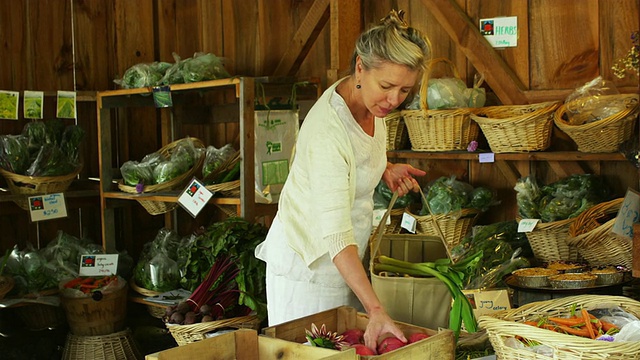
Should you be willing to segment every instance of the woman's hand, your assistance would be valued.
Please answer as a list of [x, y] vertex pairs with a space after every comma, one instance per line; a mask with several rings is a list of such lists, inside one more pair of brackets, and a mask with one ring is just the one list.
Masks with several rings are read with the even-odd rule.
[[398, 192], [399, 197], [406, 195], [411, 191], [418, 192], [420, 188], [419, 184], [414, 178], [414, 176], [422, 176], [427, 175], [425, 171], [417, 169], [410, 165], [401, 163], [395, 164], [388, 163], [385, 171], [383, 175], [383, 179], [392, 192]]
[[364, 336], [365, 344], [368, 347], [375, 350], [377, 349], [377, 342], [381, 335], [389, 333], [400, 339], [404, 343], [408, 342], [402, 331], [397, 327], [393, 321], [383, 309], [377, 309], [377, 310], [369, 312], [369, 322], [366, 328]]

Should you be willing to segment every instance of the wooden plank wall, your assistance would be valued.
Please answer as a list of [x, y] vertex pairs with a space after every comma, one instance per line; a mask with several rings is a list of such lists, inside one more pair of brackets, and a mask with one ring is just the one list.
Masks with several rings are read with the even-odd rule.
[[[261, 76], [273, 74], [283, 56], [293, 45], [294, 35], [317, 0], [49, 0], [0, 1], [0, 46], [3, 56], [0, 66], [0, 89], [13, 91], [36, 90], [51, 92], [58, 90], [96, 91], [117, 88], [113, 81], [133, 64], [157, 60], [173, 62], [173, 52], [184, 58], [198, 52], [211, 52], [223, 58], [230, 73], [236, 75]], [[599, 74], [611, 79], [611, 63], [630, 49], [629, 33], [638, 28], [638, 0], [482, 0], [452, 0], [476, 23], [481, 17], [518, 16], [520, 34], [518, 47], [499, 50], [498, 54], [523, 83], [529, 99], [560, 98], [570, 90]], [[348, 30], [357, 24], [367, 27], [386, 15], [391, 8], [406, 10], [410, 24], [426, 33], [431, 40], [434, 57], [447, 57], [455, 63], [463, 79], [470, 83], [477, 70], [439, 23], [428, 0], [360, 0], [362, 18], [355, 21], [343, 13], [331, 19]], [[9, 202], [1, 202], [0, 212], [0, 248], [54, 238], [56, 229], [65, 229], [76, 236], [82, 228], [89, 237], [99, 237], [99, 208], [84, 204], [68, 219], [39, 225], [30, 223], [27, 215]], [[127, 108], [113, 115], [118, 119], [113, 129], [120, 149], [114, 167], [129, 159], [136, 159], [159, 148], [166, 136], [158, 125], [169, 120], [153, 112]], [[347, 44], [354, 42], [356, 36], [351, 30], [332, 34], [326, 25], [318, 35], [296, 74], [300, 77], [321, 79], [323, 85], [344, 74], [345, 62], [350, 56]], [[429, 172], [428, 179], [453, 174], [478, 184], [499, 187], [503, 196], [512, 196], [511, 185], [498, 175], [493, 167], [458, 160], [438, 161], [411, 160]], [[78, 121], [88, 131], [83, 153], [85, 164], [81, 178], [98, 177], [95, 106], [92, 102], [81, 102]], [[132, 211], [119, 226], [122, 237], [134, 237], [145, 241], [151, 239], [163, 222], [161, 217], [152, 217], [141, 211]], [[202, 121], [186, 121], [183, 130], [217, 147], [233, 140], [237, 134], [236, 125], [219, 123], [214, 126], [204, 126]], [[595, 164], [586, 165], [591, 170], [603, 173], [620, 187], [637, 186], [637, 171], [627, 163]], [[531, 164], [524, 162], [515, 165], [523, 174], [533, 171], [550, 179], [554, 174], [542, 163]], [[15, 134], [20, 132], [26, 121], [0, 120], [0, 134]], [[356, 13], [352, 0], [330, 0], [332, 6]], [[624, 79], [613, 79], [616, 85], [629, 89], [637, 86], [637, 78], [630, 76]], [[331, 54], [331, 36], [338, 41], [339, 54]], [[127, 245], [127, 250], [134, 253], [138, 250]]]

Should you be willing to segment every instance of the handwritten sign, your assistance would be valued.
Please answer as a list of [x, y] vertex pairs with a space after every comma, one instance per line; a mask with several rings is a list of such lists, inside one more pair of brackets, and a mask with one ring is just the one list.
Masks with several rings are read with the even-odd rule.
[[82, 276], [107, 276], [116, 274], [118, 262], [118, 254], [88, 254], [86, 255], [82, 255], [80, 264], [79, 273]]
[[514, 17], [501, 17], [480, 19], [479, 23], [479, 27], [480, 32], [491, 45], [493, 47], [499, 48], [510, 47], [517, 47], [518, 32], [517, 17], [513, 16]]
[[478, 155], [479, 163], [491, 163], [495, 162], [495, 154], [493, 153], [481, 153]]
[[[383, 217], [386, 212], [386, 209], [374, 209], [373, 214], [373, 219], [372, 226], [377, 227], [380, 223]], [[388, 215], [385, 225], [390, 225], [391, 223], [391, 217], [389, 216]]]
[[640, 194], [632, 189], [628, 189], [622, 204], [619, 210], [615, 221], [612, 230], [613, 233], [632, 239], [633, 237], [633, 224], [640, 222]]
[[463, 290], [463, 292], [470, 302], [475, 316], [477, 317], [484, 315], [506, 310], [511, 308], [508, 291], [504, 289], [488, 290], [479, 290], [475, 289], [473, 290]]
[[204, 208], [213, 195], [204, 185], [194, 178], [184, 190], [178, 199], [178, 203], [188, 212], [195, 218], [200, 211]]
[[51, 194], [32, 196], [27, 198], [31, 220], [34, 222], [45, 220], [66, 217], [67, 213], [65, 201], [63, 193], [55, 193]]
[[405, 212], [402, 217], [401, 222], [401, 227], [412, 233], [416, 233], [416, 218], [411, 215]]
[[533, 231], [537, 224], [540, 220], [538, 219], [521, 219], [519, 223], [518, 222], [518, 227], [517, 232], [529, 232]]

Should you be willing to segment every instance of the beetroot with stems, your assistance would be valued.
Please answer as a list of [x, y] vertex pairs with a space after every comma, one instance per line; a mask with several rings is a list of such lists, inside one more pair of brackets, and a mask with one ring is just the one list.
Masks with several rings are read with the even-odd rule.
[[360, 343], [355, 343], [357, 344], [353, 344], [349, 347], [357, 349], [356, 350], [356, 354], [366, 356], [377, 355], [377, 353], [376, 352], [365, 345]]
[[364, 331], [360, 329], [356, 328], [352, 328], [354, 329], [349, 329], [345, 331], [341, 334], [344, 338], [343, 341], [344, 341], [351, 345], [364, 343]]
[[404, 346], [405, 346], [405, 343], [404, 343], [399, 339], [393, 336], [391, 336], [382, 340], [378, 345], [377, 350], [378, 354], [382, 354], [395, 350]]
[[408, 338], [408, 343], [413, 343], [430, 337], [431, 336], [425, 333], [413, 333], [415, 334], [411, 334]]

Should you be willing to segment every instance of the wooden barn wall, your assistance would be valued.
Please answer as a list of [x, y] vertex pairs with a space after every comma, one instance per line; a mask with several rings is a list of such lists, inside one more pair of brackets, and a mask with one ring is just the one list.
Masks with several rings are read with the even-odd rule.
[[[184, 59], [198, 52], [211, 52], [223, 58], [230, 73], [236, 75], [261, 76], [273, 74], [284, 54], [294, 45], [294, 35], [315, 5], [331, 3], [334, 8], [339, 4], [353, 6], [352, 0], [114, 0], [13, 0], [0, 2], [0, 89], [14, 91], [37, 90], [46, 92], [48, 101], [53, 102], [56, 90], [74, 90], [82, 94], [117, 88], [113, 80], [119, 78], [128, 67], [141, 62], [174, 61], [173, 53]], [[574, 88], [599, 75], [614, 81], [616, 85], [628, 90], [637, 88], [637, 78], [614, 79], [610, 69], [614, 59], [624, 55], [630, 47], [630, 32], [638, 29], [638, 0], [451, 0], [467, 14], [473, 23], [484, 17], [518, 16], [519, 46], [496, 51], [533, 98], [561, 98]], [[10, 202], [0, 202], [0, 249], [31, 243], [43, 245], [54, 238], [58, 229], [100, 240], [100, 213], [97, 199], [70, 200], [70, 218], [39, 224], [31, 223], [27, 214]], [[434, 16], [433, 6], [446, 0], [361, 0], [361, 22], [365, 28], [383, 17], [391, 8], [404, 9], [411, 25], [425, 32], [431, 41], [434, 57], [446, 57], [453, 61], [463, 79], [470, 83], [477, 70]], [[153, 112], [129, 109], [116, 112], [117, 122], [113, 128], [120, 150], [114, 159], [119, 162], [140, 157], [159, 148], [164, 136], [159, 125], [167, 120]], [[496, 187], [504, 198], [504, 208], [513, 208], [513, 186], [490, 165], [460, 160], [437, 161], [408, 160], [429, 171], [423, 183], [442, 175], [454, 174], [475, 184]], [[327, 85], [329, 68], [335, 70], [336, 54], [331, 52], [331, 40], [340, 42], [340, 51], [355, 40], [355, 35], [347, 31], [331, 34], [327, 21], [300, 66], [296, 76], [321, 79], [323, 86]], [[82, 180], [98, 176], [95, 106], [89, 96], [79, 101], [78, 123], [88, 132], [83, 149], [84, 168], [80, 176]], [[143, 241], [150, 240], [164, 222], [163, 217], [154, 217], [135, 207], [119, 224], [123, 236], [132, 236]], [[638, 176], [634, 166], [623, 162], [580, 164], [586, 170], [602, 174], [613, 182], [619, 190], [638, 186]], [[234, 140], [238, 129], [232, 124], [205, 125], [195, 119], [185, 123], [183, 130], [217, 147]], [[558, 176], [543, 162], [513, 162], [520, 174], [536, 173], [550, 180]], [[27, 121], [0, 120], [0, 134], [18, 134]], [[45, 118], [55, 117], [52, 106], [45, 111]], [[572, 146], [569, 141], [559, 139], [562, 149]], [[96, 188], [95, 183], [86, 180], [85, 186]], [[127, 244], [126, 251], [138, 251]]]

